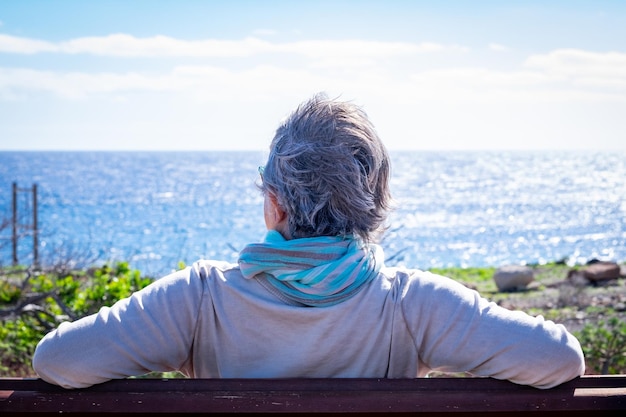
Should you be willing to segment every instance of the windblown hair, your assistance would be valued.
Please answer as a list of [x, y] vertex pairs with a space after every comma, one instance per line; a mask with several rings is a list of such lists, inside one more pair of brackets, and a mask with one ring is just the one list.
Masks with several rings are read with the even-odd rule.
[[270, 147], [270, 154], [263, 173], [262, 191], [275, 195], [279, 205], [288, 213], [290, 238], [355, 235], [360, 237], [366, 242], [376, 241], [382, 233], [391, 202], [389, 187], [390, 165], [388, 153], [364, 111], [354, 104], [332, 100], [322, 93], [301, 105], [279, 126]]

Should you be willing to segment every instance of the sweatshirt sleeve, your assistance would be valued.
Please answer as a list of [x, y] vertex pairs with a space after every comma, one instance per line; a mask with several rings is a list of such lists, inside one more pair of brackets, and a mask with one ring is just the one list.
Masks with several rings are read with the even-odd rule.
[[144, 374], [153, 371], [167, 371], [180, 370], [189, 360], [197, 317], [202, 298], [203, 286], [202, 281], [190, 267], [162, 278], [110, 307], [102, 307], [99, 312], [76, 321], [63, 323], [43, 338], [36, 347], [33, 359], [33, 368], [43, 380], [67, 388], [83, 388], [109, 380]]
[[585, 366], [583, 352], [577, 339], [562, 325], [546, 320], [541, 316], [533, 317], [523, 312], [508, 310], [484, 299], [479, 294], [448, 278], [428, 273], [420, 273], [412, 277], [402, 300], [402, 311], [421, 363], [429, 370], [448, 372], [468, 372], [474, 375], [509, 380], [515, 383], [534, 386], [538, 388], [550, 388], [584, 374]]

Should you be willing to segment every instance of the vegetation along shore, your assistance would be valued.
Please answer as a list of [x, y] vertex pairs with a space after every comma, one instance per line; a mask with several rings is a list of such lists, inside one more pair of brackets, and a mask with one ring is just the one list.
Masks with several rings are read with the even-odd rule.
[[[544, 265], [532, 265], [516, 272], [532, 276], [519, 285], [503, 289], [502, 285], [494, 279], [503, 269], [494, 267], [433, 269], [431, 272], [447, 276], [479, 292], [486, 298], [509, 309], [520, 310], [563, 324], [579, 338], [587, 358], [587, 374], [626, 374], [626, 264], [599, 263], [588, 265], [569, 266], [561, 261]], [[49, 270], [35, 270], [24, 267], [0, 268], [0, 377], [34, 377], [31, 365], [31, 357], [37, 343], [43, 335], [63, 321], [74, 320], [97, 311], [100, 307], [109, 305], [148, 285], [152, 279], [129, 267], [126, 262], [78, 270], [67, 270], [59, 267]]]

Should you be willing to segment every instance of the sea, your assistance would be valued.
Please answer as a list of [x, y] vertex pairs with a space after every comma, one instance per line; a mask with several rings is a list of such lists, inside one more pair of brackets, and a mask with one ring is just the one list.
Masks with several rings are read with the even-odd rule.
[[[59, 265], [81, 267], [124, 261], [151, 278], [161, 276], [199, 259], [216, 259], [236, 262], [240, 251], [247, 243], [260, 241], [264, 237], [263, 198], [257, 187], [259, 166], [264, 164], [268, 154], [260, 151], [236, 152], [0, 152], [0, 265], [7, 266], [13, 262], [12, 228], [13, 208], [13, 183], [16, 187], [18, 264], [33, 264], [33, 184], [37, 189], [38, 262], [43, 266]], [[438, 152], [391, 152], [392, 166], [391, 190], [396, 203], [381, 243], [389, 265], [423, 269], [446, 267], [472, 267], [565, 262], [573, 266], [594, 259], [626, 262], [626, 152], [522, 151]]]

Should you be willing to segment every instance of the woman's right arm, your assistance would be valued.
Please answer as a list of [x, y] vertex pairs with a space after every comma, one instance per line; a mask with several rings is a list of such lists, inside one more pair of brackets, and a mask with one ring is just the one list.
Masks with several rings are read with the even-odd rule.
[[183, 368], [189, 359], [199, 307], [202, 298], [203, 288], [202, 280], [188, 268], [156, 281], [139, 291], [109, 307], [103, 307], [99, 312], [76, 321], [63, 323], [40, 341], [33, 356], [33, 367], [39, 376], [46, 381], [67, 388], [83, 388], [109, 380], [139, 375], [154, 371], [171, 371]]

